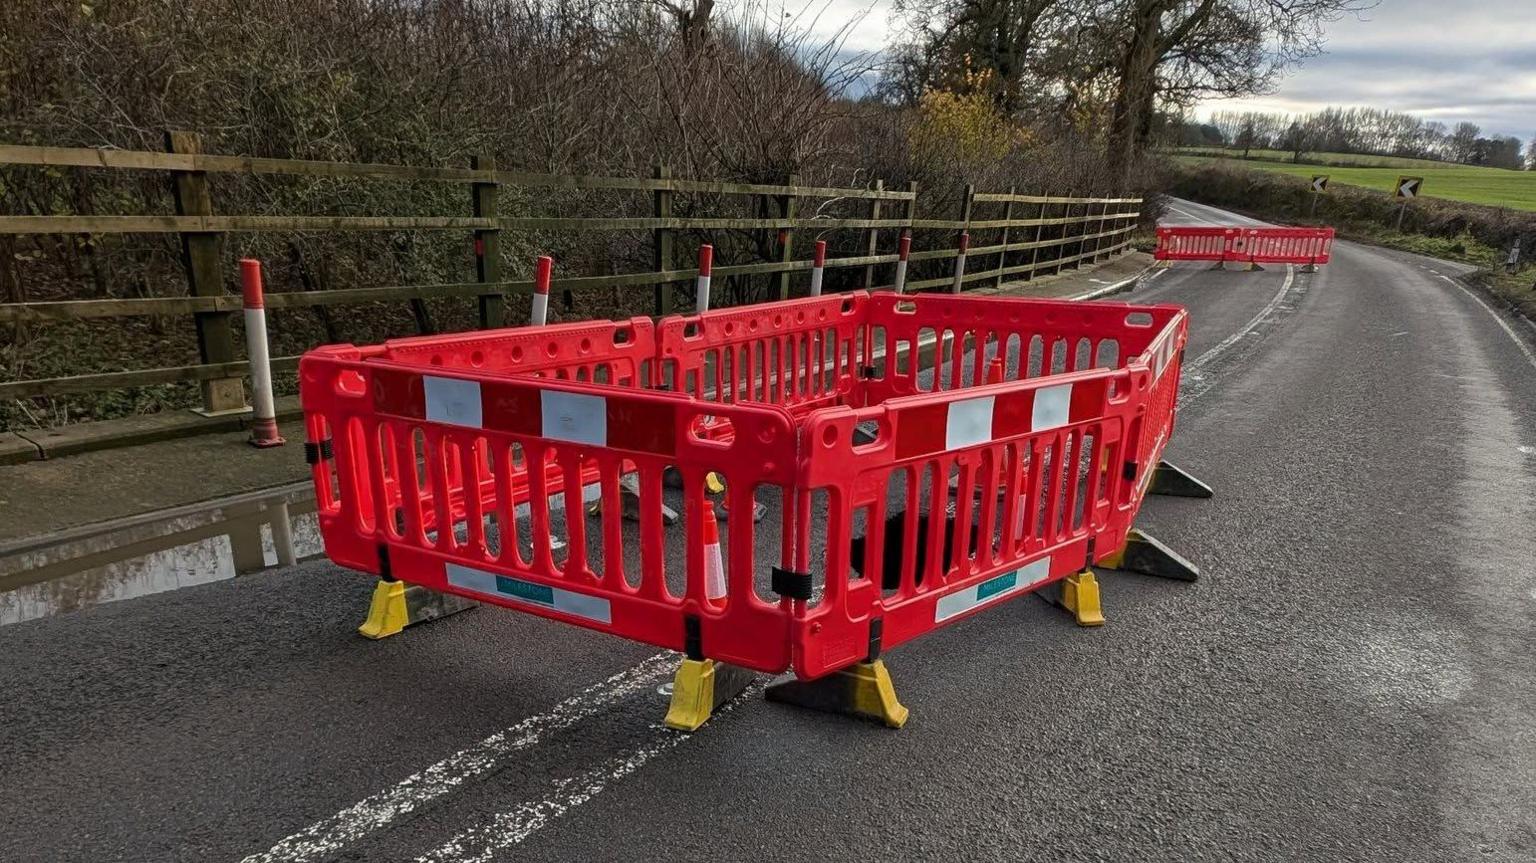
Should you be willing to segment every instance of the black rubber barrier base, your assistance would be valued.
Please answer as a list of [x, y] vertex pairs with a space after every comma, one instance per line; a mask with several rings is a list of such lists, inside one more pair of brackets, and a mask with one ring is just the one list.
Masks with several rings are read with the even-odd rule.
[[1208, 485], [1168, 461], [1161, 461], [1154, 470], [1148, 489], [1148, 494], [1196, 498], [1211, 498], [1214, 492]]
[[888, 672], [882, 660], [860, 663], [812, 681], [793, 679], [769, 686], [765, 693], [768, 700], [820, 711], [848, 715], [880, 723], [892, 728], [900, 728], [908, 720], [909, 710], [898, 701]]
[[1162, 543], [1138, 530], [1129, 531], [1125, 545], [1114, 554], [1100, 561], [1099, 565], [1106, 568], [1177, 580], [1193, 582], [1199, 578], [1199, 570], [1195, 565]]

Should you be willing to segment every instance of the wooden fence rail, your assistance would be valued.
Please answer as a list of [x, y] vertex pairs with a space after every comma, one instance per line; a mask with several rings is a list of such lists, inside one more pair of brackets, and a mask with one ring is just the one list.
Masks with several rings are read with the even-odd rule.
[[[862, 268], [865, 287], [877, 287], [877, 273], [897, 260], [894, 239], [897, 232], [925, 232], [930, 247], [909, 255], [914, 264], [957, 261], [960, 232], [996, 233], [998, 242], [969, 246], [967, 272], [957, 281], [950, 274], [908, 281], [908, 291], [1024, 278], [1116, 254], [1128, 246], [1141, 210], [1141, 198], [1028, 195], [966, 191], [958, 219], [917, 219], [917, 184], [902, 189], [801, 186], [790, 176], [783, 185], [677, 179], [663, 166], [650, 178], [566, 176], [497, 170], [489, 157], [476, 157], [468, 168], [348, 163], [204, 154], [196, 134], [169, 132], [166, 152], [0, 145], [0, 166], [161, 172], [169, 177], [175, 215], [0, 215], [0, 235], [178, 234], [189, 287], [188, 296], [0, 303], [0, 324], [155, 316], [191, 316], [197, 327], [200, 364], [0, 382], [0, 398], [26, 398], [190, 381], [201, 383], [204, 411], [243, 410], [246, 363], [237, 358], [231, 319], [240, 309], [240, 296], [224, 283], [223, 235], [248, 232], [462, 231], [473, 236], [476, 281], [267, 293], [266, 304], [271, 309], [311, 308], [389, 301], [418, 303], [427, 298], [477, 299], [481, 327], [505, 326], [507, 297], [532, 293], [531, 281], [502, 279], [500, 237], [506, 231], [649, 231], [653, 249], [653, 271], [555, 279], [554, 289], [565, 293], [603, 288], [654, 288], [654, 314], [671, 313], [673, 286], [690, 283], [698, 272], [675, 262], [677, 232], [728, 230], [773, 232], [768, 260], [714, 267], [716, 278], [770, 275], [773, 293], [788, 298], [793, 274], [812, 269], [809, 258], [794, 258], [795, 232], [857, 232], [863, 254], [827, 259], [828, 270]], [[448, 183], [468, 185], [470, 216], [215, 215], [211, 174], [298, 176]], [[514, 217], [498, 214], [499, 191], [505, 187], [648, 193], [650, 217]], [[759, 202], [757, 218], [674, 216], [676, 194], [746, 196]], [[866, 201], [867, 219], [819, 216], [802, 201]], [[272, 362], [276, 371], [294, 371], [298, 357], [279, 357]], [[973, 218], [977, 208], [1002, 210], [985, 218]]]

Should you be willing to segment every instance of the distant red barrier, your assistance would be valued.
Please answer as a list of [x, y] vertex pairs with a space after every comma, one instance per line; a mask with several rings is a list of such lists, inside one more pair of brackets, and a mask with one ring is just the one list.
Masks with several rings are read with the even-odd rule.
[[1217, 227], [1178, 227], [1157, 227], [1157, 244], [1154, 256], [1157, 260], [1198, 260], [1221, 261], [1225, 259], [1234, 238], [1241, 230], [1233, 228]]
[[1201, 226], [1175, 226], [1157, 228], [1157, 245], [1153, 256], [1158, 260], [1199, 260], [1247, 263], [1325, 264], [1329, 262], [1334, 234], [1333, 228], [1244, 228]]

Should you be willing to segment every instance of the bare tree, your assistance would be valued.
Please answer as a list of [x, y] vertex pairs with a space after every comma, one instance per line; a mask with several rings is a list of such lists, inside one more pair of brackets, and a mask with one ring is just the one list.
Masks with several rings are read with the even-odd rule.
[[1323, 24], [1346, 13], [1370, 7], [1372, 0], [1100, 0], [1091, 4], [1094, 25], [1106, 50], [1118, 88], [1106, 148], [1112, 163], [1122, 172], [1129, 169], [1146, 145], [1158, 99], [1183, 103], [1212, 95], [1233, 96], [1263, 91], [1282, 68], [1321, 49]]

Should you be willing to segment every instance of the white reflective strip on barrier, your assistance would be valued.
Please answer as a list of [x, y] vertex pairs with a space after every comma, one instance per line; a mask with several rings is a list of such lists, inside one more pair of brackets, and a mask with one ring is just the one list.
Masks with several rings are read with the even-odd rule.
[[425, 375], [423, 379], [425, 400], [425, 416], [426, 420], [477, 428], [483, 428], [481, 393], [479, 382]]
[[1001, 574], [985, 581], [940, 597], [935, 608], [935, 624], [987, 604], [998, 601], [1045, 580], [1050, 574], [1051, 558], [1047, 556], [1016, 570]]
[[611, 624], [611, 603], [605, 599], [451, 563], [445, 563], [445, 575], [449, 584], [461, 589], [526, 605], [545, 608], [606, 624]]
[[607, 428], [606, 401], [604, 397], [550, 390], [541, 390], [542, 434], [544, 438], [603, 446], [607, 446]]
[[1031, 431], [1042, 431], [1060, 427], [1068, 424], [1072, 389], [1073, 384], [1064, 384], [1055, 386], [1042, 388], [1036, 391], [1033, 405]]
[[1158, 381], [1166, 368], [1170, 365], [1174, 352], [1173, 348], [1175, 340], [1171, 334], [1164, 339], [1154, 353], [1153, 360], [1154, 371], [1153, 382]]
[[992, 439], [992, 425], [995, 402], [995, 395], [956, 401], [949, 406], [946, 417], [946, 451], [988, 442]]
[[[589, 504], [597, 501], [601, 498], [602, 490], [601, 481], [595, 481], [582, 486], [582, 503]], [[550, 493], [547, 497], [547, 504], [549, 512], [556, 512], [566, 509], [566, 493], [562, 491]], [[514, 518], [528, 518], [531, 513], [531, 503], [526, 501], [514, 507]]]

